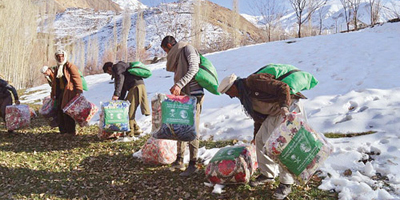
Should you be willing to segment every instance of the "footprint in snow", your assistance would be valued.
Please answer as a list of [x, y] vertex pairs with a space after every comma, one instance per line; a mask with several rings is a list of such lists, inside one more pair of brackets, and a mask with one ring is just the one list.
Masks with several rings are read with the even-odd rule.
[[360, 108], [358, 112], [362, 112], [368, 109], [370, 107], [366, 106], [364, 106]]
[[355, 111], [358, 107], [358, 103], [353, 101], [350, 101], [347, 103], [351, 105], [348, 106], [348, 110], [351, 111]]
[[382, 139], [380, 141], [381, 144], [385, 144], [389, 143], [389, 140], [386, 138]]
[[353, 118], [352, 117], [351, 115], [346, 115], [345, 117], [339, 120], [334, 123], [335, 124], [343, 123], [344, 122], [349, 121]]

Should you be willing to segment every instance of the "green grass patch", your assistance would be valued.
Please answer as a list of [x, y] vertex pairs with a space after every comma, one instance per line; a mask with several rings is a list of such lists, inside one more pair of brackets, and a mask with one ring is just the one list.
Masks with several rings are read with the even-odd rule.
[[[213, 189], [204, 185], [205, 180], [204, 165], [199, 164], [200, 169], [193, 177], [185, 178], [179, 176], [179, 171], [171, 172], [168, 165], [148, 165], [133, 157], [133, 153], [140, 150], [150, 136], [143, 137], [136, 141], [125, 143], [115, 143], [110, 140], [100, 140], [97, 136], [98, 126], [77, 127], [78, 136], [66, 136], [58, 133], [58, 129], [49, 127], [44, 119], [39, 116], [32, 120], [31, 127], [23, 130], [17, 130], [11, 134], [6, 132], [3, 122], [0, 126], [0, 199], [270, 199], [277, 185], [267, 185], [253, 188], [248, 185], [229, 185], [224, 188], [225, 192], [221, 194], [211, 194]], [[316, 176], [305, 186], [295, 186], [289, 197], [291, 199], [337, 199], [337, 194], [317, 189], [322, 180]], [[200, 141], [200, 147], [213, 148], [236, 144], [236, 140], [229, 141]], [[39, 106], [32, 105], [37, 112]]]

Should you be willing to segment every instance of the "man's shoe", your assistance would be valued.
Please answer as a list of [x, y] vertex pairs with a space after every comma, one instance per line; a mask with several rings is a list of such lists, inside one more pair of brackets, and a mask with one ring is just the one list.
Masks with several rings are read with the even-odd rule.
[[266, 184], [266, 183], [270, 183], [274, 182], [274, 178], [271, 178], [266, 176], [262, 174], [260, 174], [254, 181], [250, 181], [250, 186], [255, 187]]
[[134, 136], [138, 136], [142, 133], [144, 132], [140, 129], [138, 129], [134, 131]]
[[183, 159], [177, 158], [171, 165], [170, 170], [172, 171], [176, 171], [174, 170], [178, 169], [182, 171], [185, 170], [185, 166], [183, 162]]
[[183, 172], [179, 174], [180, 176], [184, 177], [188, 177], [197, 172], [198, 170], [195, 164], [189, 164], [188, 168]]
[[283, 199], [287, 197], [291, 192], [291, 186], [293, 185], [289, 184], [286, 184], [280, 183], [278, 187], [275, 191], [273, 195], [274, 198], [277, 199]]

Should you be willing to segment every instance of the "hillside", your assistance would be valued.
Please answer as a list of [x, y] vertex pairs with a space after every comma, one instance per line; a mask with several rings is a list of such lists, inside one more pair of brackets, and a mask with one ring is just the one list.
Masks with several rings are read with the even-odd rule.
[[[101, 63], [105, 62], [104, 57], [110, 53], [109, 51], [115, 49], [121, 49], [126, 41], [129, 53], [128, 59], [133, 61], [136, 47], [136, 29], [137, 13], [132, 11], [115, 15], [115, 13], [108, 11], [95, 12], [91, 10], [75, 9], [69, 9], [57, 16], [54, 24], [56, 33], [58, 40], [63, 40], [63, 38], [68, 38], [64, 44], [58, 44], [64, 47], [72, 44], [76, 46], [82, 44], [86, 47], [94, 43], [99, 48], [93, 51], [87, 53], [96, 58], [96, 66], [100, 67]], [[200, 45], [197, 48], [203, 53], [205, 53], [232, 48], [232, 32], [238, 32], [240, 45], [254, 44], [263, 40], [263, 32], [251, 23], [230, 10], [207, 1], [205, 5], [203, 1], [202, 9], [200, 26], [201, 26], [199, 34], [201, 39]], [[145, 24], [145, 34], [144, 46], [147, 50], [143, 53], [150, 61], [155, 57], [159, 58], [165, 56], [164, 51], [160, 48], [160, 44], [163, 37], [167, 35], [173, 35], [179, 40], [192, 41], [194, 33], [192, 33], [193, 19], [193, 4], [191, 0], [177, 3], [164, 3], [157, 7], [147, 8], [143, 10], [143, 17]], [[78, 60], [75, 56], [74, 61], [80, 66], [86, 66], [88, 61], [84, 61]], [[236, 27], [232, 25], [232, 16], [238, 16], [239, 21]], [[124, 20], [130, 21], [130, 26], [124, 25]], [[125, 39], [123, 39], [123, 32], [129, 30]], [[72, 54], [80, 54], [77, 52], [72, 52]], [[114, 52], [115, 55], [121, 52]], [[128, 13], [129, 19], [126, 16]]]
[[[204, 1], [206, 2], [202, 2], [202, 9], [204, 9], [209, 10], [209, 14], [207, 19], [205, 20], [208, 22], [213, 25], [221, 27], [225, 25], [232, 29], [233, 25], [231, 20], [233, 15], [232, 10], [226, 8], [218, 5], [209, 1]], [[245, 35], [246, 35], [253, 41], [257, 43], [265, 40], [265, 37], [263, 33], [260, 29], [250, 22], [247, 19], [240, 15], [238, 24], [240, 24], [239, 31]]]
[[112, 10], [110, 11], [118, 12], [122, 10], [119, 5], [110, 0], [95, 0], [97, 1], [89, 0], [48, 0], [45, 2], [49, 5], [54, 4], [54, 5], [58, 12], [62, 12], [69, 8], [94, 9], [93, 10], [97, 11], [102, 10]]
[[[347, 30], [343, 6], [340, 0], [329, 0], [326, 4], [315, 11], [311, 17], [311, 23], [307, 22], [304, 26], [304, 29], [311, 25], [314, 29], [313, 33], [307, 35], [315, 35], [319, 34], [319, 29], [321, 28], [323, 34], [332, 34]], [[400, 15], [400, 1], [396, 0], [386, 0], [380, 1], [379, 18], [377, 23], [382, 23], [394, 18], [398, 18]], [[297, 30], [297, 17], [292, 8], [289, 5], [284, 12], [282, 18], [280, 18], [279, 23], [286, 32], [288, 34]], [[371, 24], [370, 1], [366, 0], [361, 0], [360, 3], [357, 14], [359, 28], [365, 27]], [[265, 24], [261, 16], [254, 16], [243, 14], [244, 17], [259, 27], [264, 28]], [[350, 29], [355, 28], [352, 19], [353, 15], [350, 15], [349, 19], [350, 23]], [[304, 11], [304, 17], [308, 14], [307, 10]]]

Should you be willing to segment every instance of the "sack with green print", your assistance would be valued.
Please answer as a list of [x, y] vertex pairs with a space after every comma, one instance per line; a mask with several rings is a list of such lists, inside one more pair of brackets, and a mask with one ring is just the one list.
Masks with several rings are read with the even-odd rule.
[[83, 89], [84, 91], [88, 91], [88, 88], [87, 83], [81, 71], [78, 69], [78, 71], [80, 75], [82, 83]]
[[[199, 69], [195, 76], [195, 80], [199, 83], [199, 85], [207, 90], [211, 93], [216, 95], [220, 95], [220, 94], [217, 90], [219, 85], [217, 72], [215, 68], [211, 62], [201, 54], [199, 54], [200, 59], [199, 68]], [[185, 49], [184, 51], [183, 49], [185, 59], [188, 62]]]
[[145, 65], [141, 62], [139, 61], [135, 61], [137, 62], [130, 62], [129, 64], [130, 66], [127, 71], [132, 74], [136, 76], [142, 77], [143, 78], [147, 78], [151, 76], [152, 75], [152, 71]]
[[195, 117], [196, 113], [196, 103], [197, 99], [193, 96], [180, 96], [160, 94], [156, 94], [152, 99], [151, 103], [152, 105], [152, 134], [154, 138], [159, 139], [167, 139], [185, 141], [192, 141], [197, 137]]
[[213, 94], [217, 95], [221, 94], [217, 91], [218, 87], [218, 76], [215, 68], [211, 62], [206, 58], [200, 54], [200, 61], [199, 70], [195, 76], [195, 79], [199, 84], [201, 86]]
[[101, 103], [100, 123], [99, 124], [100, 132], [128, 132], [130, 131], [129, 120], [129, 108], [130, 104], [129, 101], [117, 100], [110, 100], [112, 101], [102, 102]]
[[265, 66], [256, 71], [254, 74], [266, 73], [274, 75], [276, 79], [286, 83], [290, 87], [291, 91], [291, 94], [295, 94], [301, 91], [305, 90], [309, 90], [316, 86], [318, 84], [318, 80], [311, 74], [307, 72], [299, 70], [299, 69], [291, 65], [285, 64], [269, 64]]
[[267, 155], [269, 157], [281, 165], [284, 169], [288, 170], [299, 184], [305, 184], [312, 176], [329, 156], [334, 148], [332, 146], [323, 135], [314, 131], [308, 124], [301, 114], [291, 114], [286, 116], [286, 120], [273, 130], [270, 136], [265, 143], [264, 147], [264, 151]]

